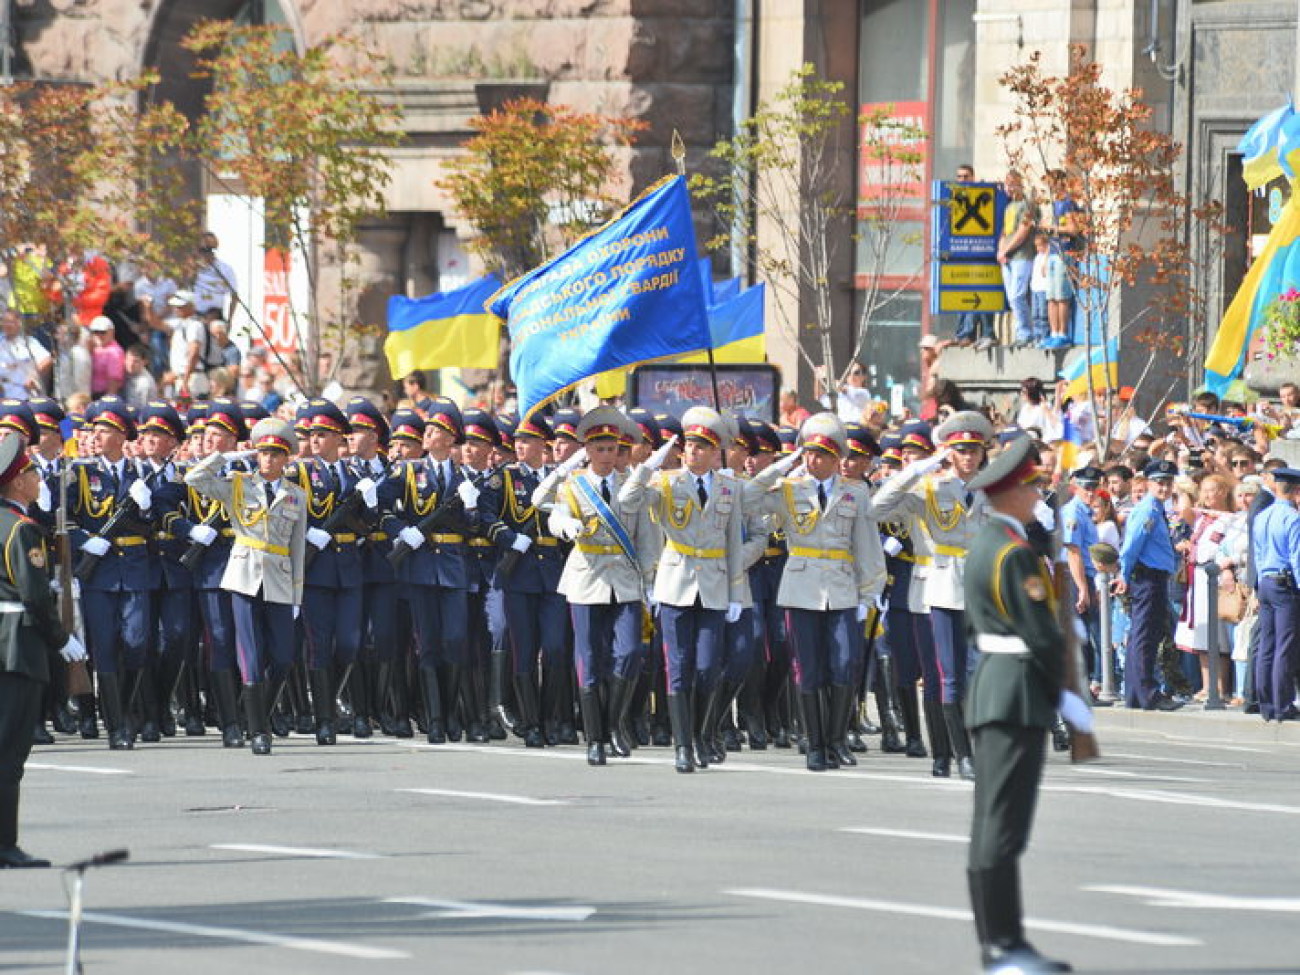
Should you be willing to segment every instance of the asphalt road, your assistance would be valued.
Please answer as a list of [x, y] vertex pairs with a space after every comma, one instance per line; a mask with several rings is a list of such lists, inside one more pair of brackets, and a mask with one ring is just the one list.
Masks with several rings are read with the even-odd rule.
[[[436, 972], [460, 975], [644, 973], [948, 973], [978, 970], [965, 890], [964, 857], [971, 787], [928, 777], [929, 763], [871, 752], [857, 770], [813, 775], [788, 751], [742, 752], [721, 767], [687, 776], [673, 774], [667, 749], [641, 749], [633, 759], [590, 770], [579, 747], [526, 751], [519, 744], [433, 747], [384, 739], [320, 748], [304, 738], [278, 742], [269, 760], [222, 749], [212, 736], [110, 753], [104, 744], [75, 741], [36, 750], [25, 781], [23, 845], [62, 864], [113, 847], [129, 847], [130, 862], [86, 875], [83, 959], [88, 973]], [[1300, 743], [1217, 734], [1207, 725], [1161, 723], [1153, 717], [1103, 729], [1104, 761], [1080, 768], [1052, 756], [1024, 873], [1031, 939], [1084, 972], [1276, 973], [1300, 971], [1299, 913]], [[0, 872], [0, 971], [61, 972], [67, 925], [61, 872]]]

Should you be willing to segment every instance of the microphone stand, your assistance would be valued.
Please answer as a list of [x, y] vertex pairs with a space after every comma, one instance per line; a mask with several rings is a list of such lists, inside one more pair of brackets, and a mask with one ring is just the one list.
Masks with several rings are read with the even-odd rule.
[[127, 860], [129, 856], [128, 849], [120, 848], [95, 855], [91, 858], [74, 863], [65, 868], [65, 874], [73, 874], [73, 884], [69, 893], [69, 931], [65, 975], [82, 975], [83, 971], [79, 957], [80, 945], [80, 926], [82, 915], [84, 876], [87, 869], [111, 865]]

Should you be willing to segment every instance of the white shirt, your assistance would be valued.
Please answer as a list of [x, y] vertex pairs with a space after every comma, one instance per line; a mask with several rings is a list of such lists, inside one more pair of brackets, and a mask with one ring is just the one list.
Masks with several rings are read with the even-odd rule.
[[[846, 385], [837, 393], [836, 406], [836, 412], [840, 419], [846, 422], [859, 423], [863, 422], [863, 412], [873, 399], [872, 393], [868, 388]], [[823, 397], [823, 405], [829, 406], [829, 397]]]
[[33, 337], [19, 334], [12, 339], [0, 337], [0, 383], [3, 387], [3, 396], [9, 398], [27, 399], [31, 394], [27, 384], [39, 378], [39, 366], [51, 359], [50, 353]]
[[169, 369], [176, 377], [177, 389], [189, 366], [189, 348], [191, 343], [198, 343], [199, 351], [195, 363], [194, 372], [190, 375], [189, 392], [194, 395], [205, 395], [208, 391], [208, 381], [204, 369], [203, 352], [206, 336], [206, 332], [202, 321], [195, 318], [174, 317], [170, 319], [171, 333], [169, 352]]

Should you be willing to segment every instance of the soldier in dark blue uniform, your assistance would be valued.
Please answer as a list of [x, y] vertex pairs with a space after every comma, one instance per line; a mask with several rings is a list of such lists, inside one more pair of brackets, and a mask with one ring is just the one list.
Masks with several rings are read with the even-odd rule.
[[[409, 589], [398, 581], [396, 570], [389, 561], [394, 580], [392, 587], [395, 599], [394, 646], [388, 670], [381, 662], [379, 677], [381, 703], [380, 726], [390, 723], [384, 730], [398, 737], [411, 737], [413, 733], [410, 720], [413, 711], [410, 688], [419, 680], [412, 614], [408, 599]], [[424, 420], [415, 410], [399, 409], [390, 416], [389, 474], [397, 464], [420, 459], [423, 454]], [[394, 540], [382, 524], [384, 513], [382, 509], [378, 512], [379, 523], [374, 534], [381, 535], [386, 552], [385, 561], [389, 560]], [[428, 733], [426, 718], [422, 706], [414, 709], [420, 733]]]
[[555, 715], [561, 682], [568, 673], [564, 667], [567, 603], [556, 591], [566, 558], [557, 538], [550, 533], [542, 513], [532, 506], [531, 495], [550, 470], [545, 460], [550, 431], [544, 420], [535, 415], [519, 425], [514, 433], [517, 461], [492, 474], [479, 497], [479, 515], [499, 553], [494, 583], [503, 595], [519, 724], [527, 748], [543, 747], [542, 715]]
[[1300, 664], [1300, 511], [1300, 469], [1285, 467], [1272, 470], [1275, 501], [1256, 517], [1253, 529], [1253, 551], [1260, 605], [1258, 645], [1255, 658], [1256, 686], [1260, 713], [1265, 721], [1295, 720], [1300, 714], [1294, 706], [1297, 668]]
[[469, 526], [458, 490], [465, 477], [450, 455], [454, 446], [462, 439], [462, 417], [452, 401], [440, 398], [430, 403], [424, 429], [425, 457], [395, 464], [380, 488], [381, 529], [406, 553], [397, 569], [397, 581], [404, 588], [415, 631], [429, 744], [445, 743], [449, 737], [444, 718], [457, 704], [467, 656], [468, 625], [467, 608], [468, 577], [466, 536]]
[[[150, 520], [152, 494], [136, 465], [123, 454], [126, 441], [136, 439], [136, 426], [129, 407], [119, 399], [105, 397], [86, 411], [99, 457], [91, 463], [78, 464], [68, 488], [68, 507], [73, 547], [98, 561], [80, 586], [85, 625], [98, 685], [98, 697], [111, 749], [130, 749], [135, 741], [125, 716], [132, 702], [130, 696], [146, 662], [151, 617], [149, 541], [153, 529]], [[82, 699], [83, 713], [93, 721], [93, 704]], [[137, 514], [114, 519], [130, 502]], [[100, 534], [112, 527], [111, 537]]]
[[361, 644], [363, 574], [356, 518], [340, 520], [337, 511], [347, 503], [359, 480], [340, 458], [345, 436], [351, 433], [351, 425], [336, 404], [322, 398], [310, 402], [308, 416], [312, 458], [291, 463], [283, 476], [306, 491], [308, 512], [307, 545], [315, 551], [305, 572], [305, 587], [301, 614], [317, 744], [332, 745], [336, 742], [335, 698], [335, 670], [345, 678], [354, 667]]
[[492, 454], [501, 445], [499, 432], [491, 416], [479, 409], [470, 409], [463, 414], [462, 472], [464, 479], [457, 489], [467, 513], [470, 529], [467, 539], [468, 605], [468, 663], [461, 691], [468, 741], [485, 742], [489, 740], [488, 716], [486, 708], [487, 690], [494, 677], [500, 675], [503, 681], [504, 656], [496, 659], [497, 674], [493, 673], [494, 632], [504, 633], [505, 621], [502, 594], [493, 584], [497, 555], [493, 542], [479, 526], [478, 509], [481, 491], [493, 475]]

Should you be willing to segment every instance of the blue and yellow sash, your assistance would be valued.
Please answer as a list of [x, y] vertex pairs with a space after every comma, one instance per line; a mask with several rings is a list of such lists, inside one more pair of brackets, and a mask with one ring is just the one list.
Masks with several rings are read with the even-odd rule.
[[625, 555], [635, 568], [638, 564], [635, 547], [627, 531], [604, 499], [586, 477], [578, 476], [571, 479], [596, 512], [596, 516], [603, 526], [615, 539]]

